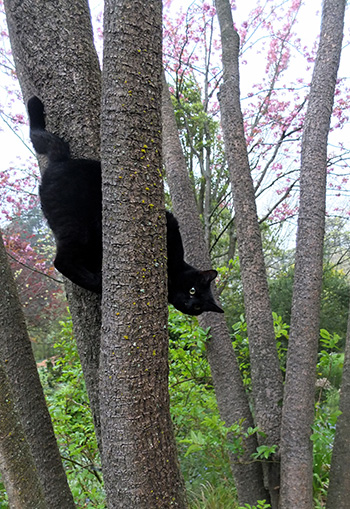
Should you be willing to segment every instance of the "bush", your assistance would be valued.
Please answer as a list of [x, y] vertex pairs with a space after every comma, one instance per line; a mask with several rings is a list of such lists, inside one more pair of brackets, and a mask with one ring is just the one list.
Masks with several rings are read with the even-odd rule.
[[94, 431], [93, 421], [75, 341], [72, 335], [72, 324], [69, 317], [65, 322], [61, 322], [61, 331], [54, 347], [60, 356], [54, 366], [50, 365], [39, 370], [56, 436], [66, 471], [69, 484], [75, 501], [78, 507], [105, 509], [105, 495], [103, 490], [102, 473]]
[[[238, 509], [235, 487], [230, 467], [229, 453], [239, 454], [243, 438], [242, 421], [229, 427], [220, 419], [210, 370], [206, 355], [206, 345], [210, 338], [209, 332], [200, 328], [195, 318], [185, 316], [170, 308], [169, 325], [169, 363], [170, 367], [169, 380], [172, 417], [182, 471], [186, 482], [191, 509], [227, 508]], [[69, 483], [78, 507], [105, 508], [105, 497], [103, 489], [101, 469], [90, 410], [76, 345], [72, 337], [71, 319], [61, 322], [61, 331], [55, 346], [59, 358], [55, 365], [50, 364], [39, 369], [60, 450], [63, 457]], [[339, 388], [344, 354], [338, 353], [339, 336], [321, 329], [321, 345], [317, 367], [318, 383], [315, 391], [316, 401], [316, 415], [311, 438], [314, 445], [314, 498], [316, 507], [323, 507], [327, 489], [332, 447], [338, 410]], [[234, 326], [233, 343], [239, 362], [244, 382], [249, 394], [251, 388], [249, 350], [246, 327], [243, 315]], [[274, 314], [274, 324], [277, 344], [282, 370], [285, 365], [285, 357], [288, 338], [288, 327], [281, 318]], [[254, 458], [262, 460], [273, 451], [259, 448]], [[3, 486], [0, 485], [0, 499], [4, 505]], [[264, 501], [257, 508], [267, 507]], [[248, 433], [255, 433], [258, 429], [251, 429]]]

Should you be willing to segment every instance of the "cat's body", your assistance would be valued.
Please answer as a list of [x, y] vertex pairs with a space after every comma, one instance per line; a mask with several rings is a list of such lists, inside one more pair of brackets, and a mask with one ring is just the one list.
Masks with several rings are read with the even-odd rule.
[[[60, 272], [74, 283], [93, 292], [102, 293], [102, 218], [101, 165], [99, 161], [86, 159], [71, 159], [68, 144], [58, 137], [45, 130], [44, 106], [37, 97], [32, 97], [27, 104], [30, 121], [30, 137], [36, 151], [47, 156], [48, 164], [43, 176], [39, 191], [42, 209], [56, 240], [57, 250], [54, 265]], [[217, 274], [216, 270], [200, 271], [185, 262], [182, 241], [177, 221], [171, 213], [167, 211], [168, 289], [168, 301], [185, 314], [198, 315], [205, 311], [224, 312], [216, 304], [211, 292], [210, 284]]]

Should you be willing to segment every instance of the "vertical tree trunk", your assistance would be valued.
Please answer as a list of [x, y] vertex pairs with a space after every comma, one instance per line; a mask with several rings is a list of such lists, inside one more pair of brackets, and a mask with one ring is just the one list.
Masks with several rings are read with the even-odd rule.
[[288, 354], [281, 441], [281, 509], [288, 509], [295, 507], [309, 509], [313, 506], [312, 497], [312, 447], [310, 436], [314, 415], [315, 376], [319, 333], [319, 315], [322, 272], [327, 164], [327, 142], [342, 41], [345, 0], [324, 0], [320, 41], [312, 79], [309, 102], [305, 120], [302, 144], [300, 190], [300, 202], [290, 335]]
[[103, 279], [100, 396], [102, 440], [102, 461], [108, 507], [129, 508], [185, 507], [183, 485], [178, 466], [169, 408], [168, 381], [167, 297], [166, 276], [166, 244], [163, 184], [161, 174], [161, 83], [160, 76], [162, 65], [162, 1], [155, 0], [145, 8], [145, 3], [140, 0], [107, 0], [105, 4], [104, 23], [105, 42], [104, 47], [101, 150], [102, 156], [103, 222]]
[[[98, 60], [94, 46], [89, 8], [86, 0], [51, 2], [40, 0], [33, 2], [23, 2], [19, 0], [5, 0], [5, 8], [13, 55], [22, 92], [25, 100], [34, 94], [39, 95], [45, 105], [48, 129], [65, 138], [70, 144], [72, 154], [81, 157], [99, 158], [101, 78]], [[84, 290], [68, 284], [70, 310], [72, 315], [74, 329], [93, 415], [97, 437], [100, 444], [99, 435], [98, 371], [100, 334], [100, 298]]]
[[13, 509], [48, 509], [40, 481], [30, 449], [24, 431], [13, 403], [13, 397], [8, 379], [2, 363], [0, 360], [0, 470], [5, 486], [10, 506]]
[[350, 311], [349, 313], [344, 363], [340, 396], [340, 410], [342, 413], [338, 418], [336, 426], [336, 433], [334, 442], [327, 499], [327, 509], [347, 509], [349, 505], [350, 495]]
[[[261, 442], [269, 445], [280, 444], [281, 405], [283, 394], [282, 379], [277, 352], [262, 246], [255, 201], [254, 188], [250, 170], [246, 145], [240, 101], [239, 76], [239, 37], [233, 25], [231, 8], [229, 0], [216, 0], [217, 13], [220, 24], [224, 74], [219, 96], [226, 155], [230, 171], [235, 211], [235, 220], [244, 297], [245, 311], [248, 331], [255, 415], [256, 423], [266, 436]], [[278, 456], [275, 463], [267, 463], [264, 474], [267, 474], [272, 506], [276, 508], [278, 501], [279, 473]]]
[[[181, 233], [188, 262], [203, 269], [209, 269], [211, 265], [208, 247], [205, 241], [203, 229], [199, 216], [194, 195], [181, 146], [168, 87], [163, 76], [162, 118], [163, 126], [163, 151], [168, 183], [170, 190], [174, 212], [179, 221]], [[238, 366], [234, 353], [230, 336], [223, 315], [215, 313], [205, 313], [199, 317], [200, 325], [205, 329], [210, 328], [210, 339], [207, 345], [207, 351], [221, 418], [229, 425], [243, 418], [245, 428], [253, 426], [253, 422]], [[264, 488], [262, 481], [262, 473], [260, 464], [251, 462], [251, 454], [256, 451], [257, 443], [255, 435], [246, 441], [244, 457], [231, 457], [231, 464], [240, 502], [254, 505], [258, 499], [267, 499], [268, 495]]]
[[7, 377], [10, 382], [16, 408], [20, 417], [30, 447], [45, 496], [47, 506], [53, 509], [72, 508], [74, 504], [63, 467], [55, 438], [49, 413], [47, 408], [34, 358], [15, 284], [7, 259], [5, 248], [0, 235], [0, 352], [2, 364], [6, 370]]

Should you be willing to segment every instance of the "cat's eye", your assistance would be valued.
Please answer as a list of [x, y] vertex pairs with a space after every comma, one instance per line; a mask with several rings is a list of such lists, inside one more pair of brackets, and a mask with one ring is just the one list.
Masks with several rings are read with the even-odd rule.
[[196, 291], [194, 287], [192, 287], [189, 291], [190, 295], [193, 295], [191, 296], [195, 295]]

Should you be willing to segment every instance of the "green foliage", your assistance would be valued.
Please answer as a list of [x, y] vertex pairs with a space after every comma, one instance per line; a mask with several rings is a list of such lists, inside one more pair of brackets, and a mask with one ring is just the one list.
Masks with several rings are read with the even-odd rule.
[[[169, 326], [170, 345], [169, 354], [170, 371], [169, 378], [172, 417], [179, 453], [180, 463], [187, 487], [191, 509], [249, 509], [266, 509], [270, 507], [265, 501], [259, 501], [255, 507], [247, 505], [238, 507], [236, 493], [230, 467], [229, 453], [239, 454], [242, 449], [242, 439], [248, 435], [258, 432], [257, 427], [244, 432], [242, 421], [227, 427], [219, 415], [209, 366], [206, 355], [206, 345], [210, 338], [210, 331], [201, 329], [196, 318], [182, 315], [170, 307]], [[101, 471], [91, 415], [75, 342], [72, 338], [71, 319], [61, 322], [61, 331], [54, 346], [60, 360], [40, 370], [45, 392], [70, 486], [77, 506], [103, 509], [105, 505]], [[321, 345], [317, 367], [318, 381], [318, 398], [316, 406], [316, 415], [311, 438], [314, 446], [314, 493], [315, 507], [323, 507], [327, 489], [332, 447], [338, 410], [338, 395], [344, 354], [338, 352], [340, 337], [323, 329], [319, 332]], [[233, 344], [237, 354], [242, 374], [248, 393], [251, 385], [249, 351], [246, 325], [243, 314], [234, 326]], [[285, 364], [286, 347], [288, 340], [288, 325], [274, 313], [273, 315], [277, 346], [282, 368]], [[276, 446], [258, 446], [252, 460], [264, 461], [274, 454]], [[3, 489], [0, 484], [0, 507], [6, 507]]]
[[[340, 337], [342, 346], [344, 342], [347, 328], [347, 320], [349, 305], [349, 283], [346, 275], [341, 271], [333, 269], [327, 263], [324, 268], [321, 301], [320, 328], [336, 333]], [[292, 290], [294, 274], [294, 267], [289, 267], [286, 271], [281, 273], [269, 282], [272, 309], [288, 323], [290, 322], [292, 295]]]
[[345, 275], [343, 271], [332, 269], [330, 265], [325, 265], [323, 273], [323, 280], [321, 300], [321, 305], [320, 328], [331, 331], [339, 336], [339, 345], [343, 347], [344, 345], [347, 327], [347, 323], [349, 304], [349, 284], [347, 276]]
[[189, 501], [189, 509], [238, 509], [237, 496], [236, 491], [234, 486], [218, 485], [213, 485], [207, 482], [198, 487], [195, 491], [188, 489], [187, 493]]
[[212, 247], [212, 255], [216, 261], [215, 265], [219, 265], [218, 260], [227, 262], [228, 259], [233, 258], [234, 254], [229, 254], [233, 236], [232, 221], [232, 208], [231, 187], [228, 169], [224, 151], [224, 144], [221, 134], [220, 123], [214, 119], [212, 112], [208, 111], [209, 102], [204, 96], [201, 87], [192, 75], [182, 75], [180, 81], [176, 82], [172, 97], [175, 115], [183, 151], [192, 184], [195, 194], [199, 212], [204, 221], [206, 233]]
[[8, 502], [7, 494], [6, 493], [5, 486], [1, 479], [1, 475], [0, 477], [0, 509], [6, 509], [9, 507]]
[[231, 259], [228, 264], [224, 264], [219, 267], [215, 266], [219, 274], [218, 282], [221, 293], [220, 296], [220, 300], [225, 310], [225, 316], [229, 330], [239, 321], [241, 316], [244, 315], [244, 308], [243, 291], [240, 273], [240, 269], [238, 257], [233, 260]]
[[64, 463], [70, 487], [75, 501], [78, 507], [105, 508], [101, 469], [91, 413], [75, 341], [72, 336], [72, 326], [70, 318], [65, 322], [61, 322], [61, 330], [55, 348], [60, 354], [59, 360], [54, 366], [50, 365], [46, 368], [40, 370], [45, 393], [56, 436]]
[[271, 507], [271, 505], [267, 503], [266, 504], [266, 500], [261, 500], [257, 501], [257, 506], [252, 506], [248, 504], [243, 505], [245, 506], [240, 506], [239, 509], [270, 509]]
[[[249, 343], [247, 333], [247, 325], [245, 321], [244, 315], [241, 315], [239, 321], [233, 325], [233, 346], [238, 360], [243, 382], [243, 383], [250, 392], [251, 389], [251, 377], [250, 364]], [[277, 350], [280, 362], [281, 370], [285, 371], [288, 337], [289, 325], [284, 322], [281, 317], [272, 312], [273, 318]]]
[[276, 341], [277, 351], [280, 363], [281, 370], [284, 375], [286, 368], [287, 354], [289, 334], [289, 325], [283, 321], [282, 317], [277, 315], [278, 314], [274, 312], [272, 313], [273, 317], [274, 329]]
[[[314, 460], [314, 475], [313, 479], [314, 497], [316, 507], [322, 507], [327, 493], [329, 473], [335, 429], [336, 420], [339, 415], [339, 391], [344, 360], [344, 354], [339, 352], [340, 336], [336, 333], [331, 334], [326, 329], [320, 329], [320, 347], [317, 371], [316, 394], [317, 398], [315, 419], [311, 438], [313, 442]], [[239, 321], [233, 325], [233, 344], [239, 363], [240, 369], [244, 383], [249, 390], [251, 386], [249, 348], [246, 323], [242, 314]], [[274, 327], [276, 338], [277, 348], [282, 370], [285, 370], [289, 325], [284, 322], [281, 317], [273, 312]], [[259, 446], [253, 457], [257, 459], [266, 459], [275, 452], [275, 447]]]
[[343, 366], [344, 362], [344, 353], [338, 351], [339, 348], [340, 338], [337, 333], [331, 334], [326, 329], [321, 329], [320, 334], [321, 338], [320, 339], [321, 348], [319, 354], [319, 359], [317, 368], [318, 370], [318, 376], [327, 380], [334, 388], [339, 389], [341, 384]]
[[269, 459], [269, 457], [276, 453], [277, 449], [277, 445], [267, 446], [269, 445], [262, 445], [257, 447], [257, 452], [252, 454], [253, 459]]
[[244, 315], [241, 315], [239, 321], [233, 325], [233, 347], [235, 351], [239, 365], [240, 370], [244, 386], [251, 390], [250, 358], [248, 337], [247, 332], [247, 325], [245, 321]]
[[233, 483], [228, 456], [230, 450], [240, 447], [240, 438], [229, 440], [227, 434], [239, 434], [240, 428], [239, 424], [230, 429], [225, 427], [219, 416], [209, 367], [206, 357], [205, 345], [208, 338], [208, 332], [199, 327], [196, 319], [181, 315], [171, 308], [169, 324], [170, 348], [170, 369], [169, 380], [171, 404], [171, 412], [179, 450], [181, 467], [187, 484], [194, 489], [198, 489], [207, 482], [214, 486]]
[[[244, 422], [240, 421], [228, 426], [220, 419], [206, 355], [206, 342], [210, 341], [209, 332], [200, 329], [195, 318], [182, 315], [171, 309], [169, 323], [170, 349], [170, 387], [171, 411], [179, 452], [181, 466], [188, 488], [191, 508], [237, 508], [237, 501], [233, 495], [234, 485], [230, 468], [229, 453], [239, 455], [243, 450], [243, 440], [248, 436], [258, 432], [257, 428], [244, 429]], [[246, 335], [246, 325], [242, 316], [237, 328], [237, 335], [242, 331], [240, 348], [243, 353], [240, 360], [241, 365], [247, 363], [247, 369], [250, 371], [248, 346]], [[261, 446], [252, 460], [264, 460], [276, 451], [276, 447]], [[279, 330], [283, 330], [283, 322], [276, 318]]]
[[192, 151], [200, 152], [205, 147], [211, 148], [214, 143], [213, 139], [208, 138], [207, 133], [213, 133], [218, 132], [219, 126], [219, 122], [214, 120], [212, 115], [205, 111], [202, 98], [202, 93], [200, 88], [193, 77], [188, 76], [181, 84], [181, 90], [178, 91], [176, 99], [173, 99], [177, 124], [180, 131], [185, 138], [186, 142], [187, 154]]
[[321, 329], [320, 334], [320, 343], [321, 345], [317, 367], [317, 397], [315, 418], [311, 438], [313, 445], [313, 478], [314, 500], [316, 507], [324, 507], [328, 486], [333, 443], [335, 434], [335, 428], [337, 419], [340, 414], [339, 407], [339, 389], [344, 358], [344, 354], [337, 353], [340, 339], [337, 334], [330, 334], [326, 329]]
[[313, 432], [311, 438], [313, 445], [313, 482], [314, 498], [316, 506], [323, 507], [323, 503], [326, 498], [329, 479], [329, 473], [332, 454], [332, 449], [335, 433], [335, 427], [337, 419], [341, 412], [339, 410], [330, 408], [326, 405], [323, 406], [317, 405], [315, 421], [312, 428]]
[[326, 262], [329, 266], [336, 266], [337, 270], [348, 275], [349, 271], [350, 235], [347, 218], [342, 218], [338, 217], [326, 217], [326, 221], [325, 225], [326, 227], [324, 243], [324, 255]]

